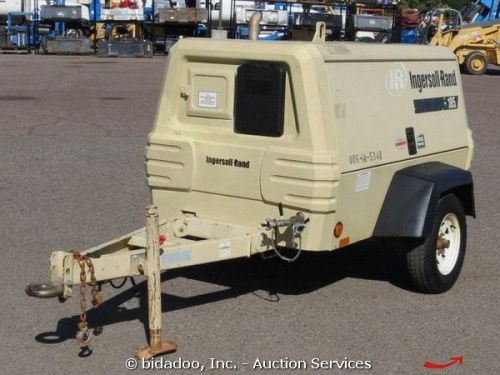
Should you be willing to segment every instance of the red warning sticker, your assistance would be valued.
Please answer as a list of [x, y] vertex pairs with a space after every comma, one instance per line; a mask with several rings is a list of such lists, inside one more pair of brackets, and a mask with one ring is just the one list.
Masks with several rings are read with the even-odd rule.
[[407, 141], [404, 139], [400, 138], [395, 141], [395, 146], [396, 148], [402, 150], [400, 149], [405, 149], [407, 146]]

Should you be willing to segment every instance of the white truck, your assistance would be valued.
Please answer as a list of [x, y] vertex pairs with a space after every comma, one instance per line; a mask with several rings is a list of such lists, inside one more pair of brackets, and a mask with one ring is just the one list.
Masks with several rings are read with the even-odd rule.
[[[36, 10], [40, 11], [41, 7], [46, 6], [55, 5], [55, 1], [47, 0], [0, 0], [0, 20], [4, 18], [6, 19], [9, 13], [20, 12], [33, 12]], [[85, 5], [89, 4], [92, 0], [65, 0], [65, 5], [68, 6], [77, 7], [81, 8], [81, 19], [89, 21], [89, 8]]]

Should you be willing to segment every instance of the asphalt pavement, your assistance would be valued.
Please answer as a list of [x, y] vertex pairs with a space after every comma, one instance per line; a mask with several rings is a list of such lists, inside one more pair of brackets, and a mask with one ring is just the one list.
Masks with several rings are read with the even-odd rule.
[[[291, 265], [257, 258], [205, 265], [165, 273], [162, 282], [164, 336], [176, 342], [180, 350], [146, 366], [174, 367], [181, 363], [185, 370], [149, 369], [155, 373], [199, 373], [194, 367], [205, 366], [205, 373], [249, 373], [256, 372], [289, 374], [316, 373], [424, 374], [431, 373], [468, 374], [498, 374], [500, 367], [499, 228], [500, 216], [500, 70], [492, 68], [485, 76], [462, 76], [470, 126], [474, 132], [475, 148], [472, 170], [475, 180], [477, 219], [468, 219], [468, 247], [462, 275], [452, 290], [442, 295], [422, 295], [410, 289], [398, 251], [378, 248], [372, 241], [338, 252], [307, 255]], [[92, 355], [81, 357], [74, 338], [77, 328], [79, 306], [77, 297], [64, 302], [26, 297], [24, 287], [30, 282], [47, 280], [49, 254], [56, 249], [85, 249], [145, 225], [144, 211], [149, 202], [144, 163], [145, 140], [152, 126], [167, 59], [160, 57], [149, 59], [101, 59], [90, 57], [0, 55], [0, 332], [1, 336], [0, 365], [1, 374], [126, 374], [127, 359], [146, 342], [147, 303], [141, 279], [135, 288], [104, 289], [105, 303], [89, 313], [90, 325], [103, 324], [103, 333], [95, 338]], [[369, 363], [371, 370], [313, 370], [322, 359], [326, 368], [357, 360]], [[463, 363], [441, 371], [422, 368], [425, 360], [444, 364], [461, 355]], [[256, 366], [278, 365], [289, 369], [271, 371], [252, 369]], [[307, 370], [291, 370], [306, 363]]]

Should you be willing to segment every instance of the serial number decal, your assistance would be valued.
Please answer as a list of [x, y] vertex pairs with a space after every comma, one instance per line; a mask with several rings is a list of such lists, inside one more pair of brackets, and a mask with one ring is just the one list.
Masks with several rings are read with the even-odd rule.
[[414, 99], [415, 114], [422, 113], [433, 112], [447, 110], [453, 110], [458, 108], [458, 96], [446, 96], [444, 97], [439, 97], [420, 99]]
[[370, 163], [383, 160], [383, 155], [381, 150], [377, 150], [379, 151], [372, 151], [364, 153], [353, 154], [349, 155], [349, 163], [352, 165], [359, 165], [367, 163]]

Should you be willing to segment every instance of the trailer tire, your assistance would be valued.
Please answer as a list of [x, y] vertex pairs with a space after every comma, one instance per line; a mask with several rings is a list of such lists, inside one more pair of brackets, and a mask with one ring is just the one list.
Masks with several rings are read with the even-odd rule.
[[424, 238], [424, 241], [411, 248], [407, 255], [407, 266], [411, 282], [418, 291], [430, 294], [436, 294], [445, 292], [453, 286], [459, 276], [464, 260], [467, 239], [465, 213], [460, 199], [455, 194], [448, 194], [440, 199], [432, 222], [432, 226], [428, 236]]
[[487, 56], [483, 53], [478, 51], [474, 51], [467, 54], [464, 65], [466, 70], [469, 74], [476, 75], [481, 75], [485, 73], [488, 65], [488, 61]]

